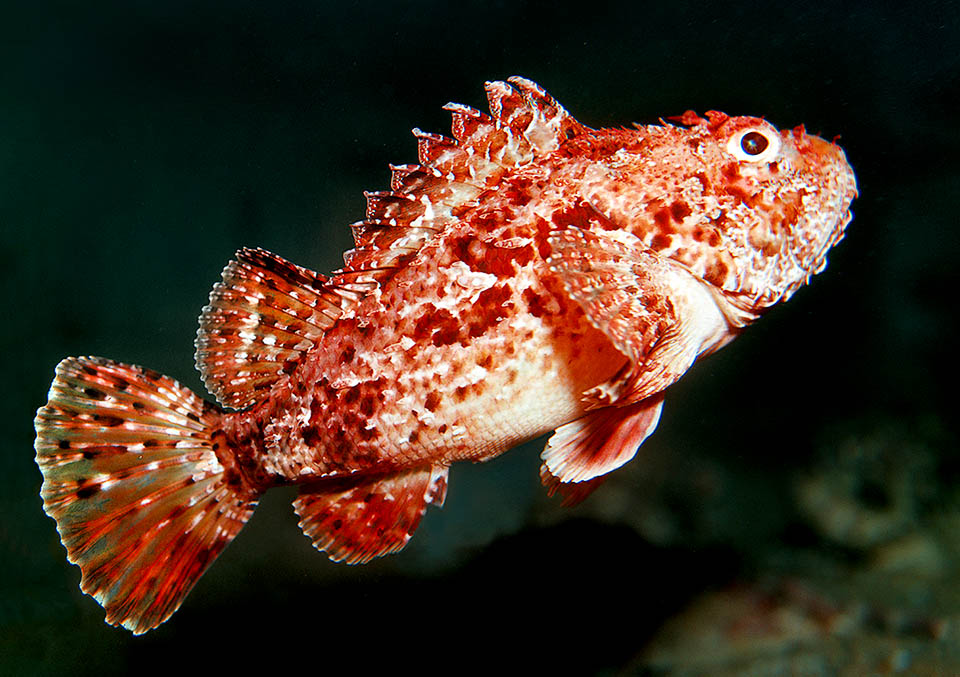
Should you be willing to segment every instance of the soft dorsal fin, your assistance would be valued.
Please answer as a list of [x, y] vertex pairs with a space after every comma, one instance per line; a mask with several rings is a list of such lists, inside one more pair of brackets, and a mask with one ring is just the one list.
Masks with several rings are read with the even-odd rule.
[[222, 405], [241, 408], [258, 401], [285, 372], [289, 373], [299, 359], [336, 320], [348, 308], [362, 297], [362, 292], [330, 284], [324, 276], [293, 264], [265, 250], [243, 248], [222, 272], [222, 282], [215, 285], [210, 295], [210, 303], [202, 311], [196, 344], [196, 363], [205, 384]]
[[486, 87], [491, 116], [461, 104], [450, 103], [443, 107], [452, 113], [452, 138], [415, 129], [413, 133], [417, 139], [419, 164], [392, 165], [391, 190], [365, 193], [367, 204], [365, 219], [352, 225], [355, 247], [344, 255], [346, 267], [334, 275], [366, 272], [358, 276], [364, 280], [381, 282], [412, 256], [436, 233], [458, 220], [482, 192], [494, 188], [507, 172], [559, 147], [566, 140], [585, 130], [557, 101], [532, 81], [513, 76], [508, 82], [487, 82]]

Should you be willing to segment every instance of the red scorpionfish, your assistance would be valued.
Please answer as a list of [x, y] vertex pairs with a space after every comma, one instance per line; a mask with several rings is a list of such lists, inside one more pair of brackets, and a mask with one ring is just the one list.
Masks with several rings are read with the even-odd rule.
[[700, 357], [725, 345], [770, 307], [786, 299], [825, 266], [827, 252], [842, 236], [858, 189], [842, 149], [799, 128], [782, 132], [761, 118], [687, 112], [670, 123], [624, 129], [593, 129], [580, 123], [534, 82], [518, 77], [485, 84], [491, 114], [452, 103], [452, 138], [417, 131], [419, 164], [393, 166], [390, 190], [366, 193], [366, 217], [352, 226], [356, 247], [344, 254], [345, 266], [326, 277], [260, 249], [241, 249], [226, 267], [201, 315], [195, 361], [217, 403], [209, 402], [155, 371], [95, 357], [66, 358], [58, 365], [47, 403], [36, 415], [36, 460], [42, 473], [44, 510], [54, 519], [70, 560], [82, 569], [81, 589], [104, 606], [107, 622], [141, 634], [163, 623], [250, 516], [261, 494], [275, 485], [300, 485], [295, 507], [304, 533], [335, 562], [360, 563], [403, 549], [429, 505], [442, 505], [452, 462], [488, 460], [529, 439], [555, 429], [542, 455], [541, 481], [571, 504], [582, 499], [609, 473], [630, 460], [657, 424], [666, 391]]

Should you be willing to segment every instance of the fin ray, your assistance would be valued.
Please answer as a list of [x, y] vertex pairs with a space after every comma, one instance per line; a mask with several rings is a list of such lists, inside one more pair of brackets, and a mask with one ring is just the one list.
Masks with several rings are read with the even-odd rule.
[[674, 263], [661, 257], [638, 241], [635, 246], [629, 246], [605, 234], [602, 228], [603, 215], [596, 213], [585, 217], [587, 228], [571, 227], [556, 231], [548, 239], [552, 251], [547, 261], [552, 271], [559, 275], [567, 292], [581, 307], [592, 324], [606, 335], [629, 362], [610, 380], [585, 393], [585, 399], [593, 408], [614, 404], [619, 406], [639, 402], [661, 391], [674, 382], [692, 365], [698, 354], [699, 344], [687, 335], [687, 325], [679, 313], [674, 292], [665, 282], [673, 273]]

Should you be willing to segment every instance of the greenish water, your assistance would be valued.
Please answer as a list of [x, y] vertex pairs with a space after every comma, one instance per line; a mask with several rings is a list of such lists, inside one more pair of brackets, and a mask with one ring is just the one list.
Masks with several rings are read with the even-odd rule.
[[[672, 3], [649, 8], [633, 3], [560, 4], [548, 9], [535, 3], [279, 3], [107, 3], [77, 8], [67, 2], [0, 11], [0, 279], [6, 313], [0, 336], [7, 426], [0, 449], [0, 674], [123, 673], [145, 666], [191, 667], [243, 667], [255, 654], [284, 667], [512, 666], [651, 674], [680, 671], [694, 633], [681, 614], [713, 591], [775, 578], [762, 592], [807, 620], [810, 608], [776, 586], [799, 577], [832, 609], [867, 608], [845, 635], [820, 629], [824, 643], [876, 639], [893, 661], [953, 662], [942, 637], [920, 623], [960, 617], [952, 603], [959, 548], [954, 542], [956, 419], [953, 408], [958, 254], [960, 22], [951, 3], [851, 3], [828, 10], [809, 3]], [[272, 493], [169, 623], [141, 639], [103, 625], [101, 609], [78, 591], [79, 569], [70, 565], [38, 498], [40, 478], [32, 459], [32, 419], [61, 356], [93, 354], [151, 366], [202, 392], [192, 361], [196, 318], [224, 264], [239, 246], [261, 246], [320, 272], [334, 269], [351, 240], [347, 224], [363, 217], [362, 191], [386, 188], [389, 164], [415, 161], [414, 127], [446, 133], [448, 100], [484, 108], [482, 81], [517, 74], [537, 80], [585, 124], [607, 126], [651, 121], [692, 108], [763, 115], [775, 123], [839, 137], [861, 182], [854, 220], [823, 275], [717, 355], [697, 366], [672, 392], [658, 432], [622, 476], [575, 512], [544, 499], [537, 481], [537, 442], [484, 466], [455, 466], [445, 509], [429, 513], [407, 552], [360, 569], [330, 565], [298, 531], [287, 492]], [[850, 521], [888, 518], [873, 541], [832, 523], [846, 505]], [[727, 654], [713, 646], [706, 652], [727, 666], [751, 666], [749, 650], [730, 640]], [[943, 602], [939, 606], [897, 580], [904, 566]], [[812, 643], [812, 652], [828, 667], [857, 665]], [[672, 645], [662, 633], [680, 618], [680, 638]], [[883, 619], [899, 614], [919, 620], [907, 628]], [[721, 675], [719, 662], [701, 669]]]

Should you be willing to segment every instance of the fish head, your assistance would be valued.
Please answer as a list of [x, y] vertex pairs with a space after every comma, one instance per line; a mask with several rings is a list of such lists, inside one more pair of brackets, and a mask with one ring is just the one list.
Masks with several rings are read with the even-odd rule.
[[715, 285], [741, 308], [757, 314], [792, 295], [826, 266], [828, 252], [842, 237], [852, 216], [850, 206], [857, 193], [856, 178], [843, 150], [836, 144], [806, 132], [803, 126], [781, 131], [760, 117], [733, 117], [711, 110], [705, 120], [700, 117], [688, 132], [698, 141], [690, 150], [700, 157], [690, 165], [702, 168], [705, 215], [720, 232], [719, 243], [703, 268], [704, 279]]
[[760, 117], [732, 117], [712, 110], [704, 118], [690, 111], [672, 120], [681, 124], [638, 126], [636, 130], [624, 130], [609, 147], [615, 148], [586, 172], [584, 198], [616, 227], [636, 237], [642, 246], [681, 265], [703, 281], [723, 303], [737, 308], [733, 315], [749, 321], [774, 304], [787, 298], [825, 266], [828, 250], [840, 240], [851, 217], [850, 205], [857, 193], [856, 178], [840, 146], [805, 132], [803, 127], [782, 131]]

